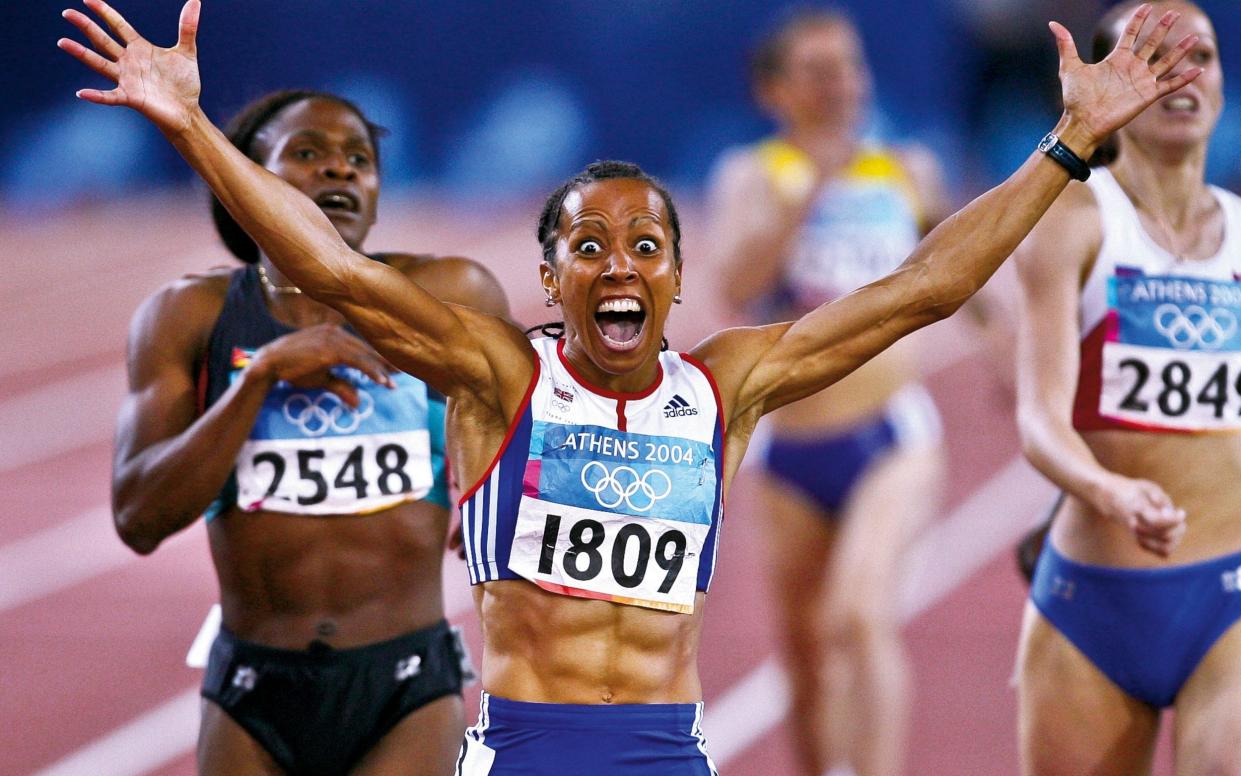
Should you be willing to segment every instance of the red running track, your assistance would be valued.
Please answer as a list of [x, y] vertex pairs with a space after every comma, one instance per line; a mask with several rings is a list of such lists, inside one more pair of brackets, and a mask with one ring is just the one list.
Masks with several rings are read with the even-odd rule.
[[[192, 774], [198, 671], [185, 667], [184, 654], [216, 592], [202, 527], [196, 525], [146, 559], [133, 556], [114, 538], [107, 510], [111, 429], [123, 386], [123, 349], [128, 318], [142, 297], [181, 273], [226, 263], [197, 196], [179, 194], [143, 201], [86, 206], [50, 221], [1, 223], [10, 255], [20, 257], [0, 293], [0, 506], [5, 519], [0, 522], [0, 774]], [[907, 639], [915, 668], [916, 703], [910, 774], [1016, 774], [1015, 701], [1008, 683], [1025, 592], [1010, 563], [1009, 544], [1046, 504], [1049, 488], [1018, 463], [1011, 402], [964, 324], [951, 320], [927, 332], [925, 349], [934, 358], [928, 383], [944, 415], [951, 470], [945, 516], [926, 531], [909, 571]], [[730, 776], [791, 774], [790, 740], [797, 732], [796, 714], [786, 714], [782, 681], [772, 662], [773, 640], [765, 613], [769, 587], [761, 566], [759, 515], [743, 471], [732, 494], [715, 585], [709, 599], [700, 663], [709, 712], [705, 730], [720, 768]], [[487, 263], [506, 286], [519, 320], [533, 324], [546, 319], [537, 286], [538, 247], [532, 235], [535, 207], [464, 217], [445, 204], [430, 209], [389, 201], [371, 247], [463, 253]], [[723, 321], [712, 309], [714, 275], [704, 261], [698, 212], [686, 207], [686, 294], [694, 319], [681, 309], [673, 314], [672, 345], [685, 348]], [[450, 605], [478, 650], [478, 622], [468, 606], [464, 568], [454, 559], [449, 563]], [[1156, 772], [1170, 772], [1165, 745]]]

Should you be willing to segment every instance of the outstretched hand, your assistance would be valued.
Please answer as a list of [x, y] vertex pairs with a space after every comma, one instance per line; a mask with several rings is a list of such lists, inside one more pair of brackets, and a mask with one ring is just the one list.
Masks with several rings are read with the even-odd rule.
[[1049, 24], [1056, 39], [1060, 60], [1059, 74], [1066, 115], [1079, 122], [1097, 143], [1124, 125], [1157, 100], [1189, 83], [1202, 72], [1202, 68], [1194, 67], [1169, 75], [1199, 39], [1197, 35], [1188, 35], [1156, 60], [1155, 55], [1180, 14], [1174, 11], [1166, 12], [1150, 34], [1138, 46], [1138, 37], [1153, 8], [1149, 3], [1137, 8], [1130, 18], [1114, 50], [1101, 62], [1088, 66], [1079, 58], [1075, 42], [1067, 29], [1055, 21]]
[[188, 0], [181, 11], [177, 44], [171, 48], [156, 47], [145, 39], [114, 9], [102, 0], [83, 0], [84, 4], [107, 24], [113, 35], [107, 33], [88, 16], [76, 10], [65, 10], [61, 15], [85, 34], [93, 49], [67, 38], [61, 38], [56, 45], [80, 62], [117, 84], [113, 90], [84, 89], [77, 92], [78, 98], [102, 105], [130, 107], [144, 115], [166, 133], [175, 133], [187, 127], [198, 104], [200, 82], [196, 54], [196, 37], [201, 5], [199, 0]]

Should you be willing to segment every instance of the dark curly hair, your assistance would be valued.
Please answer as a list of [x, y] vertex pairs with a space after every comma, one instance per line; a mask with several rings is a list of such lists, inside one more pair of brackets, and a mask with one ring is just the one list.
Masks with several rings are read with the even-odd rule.
[[[357, 105], [341, 96], [321, 91], [298, 89], [271, 92], [256, 99], [243, 108], [228, 122], [223, 131], [230, 142], [252, 160], [262, 165], [262, 150], [256, 141], [262, 129], [285, 108], [310, 99], [320, 99], [335, 102], [356, 114], [366, 127], [370, 141], [375, 150], [375, 164], [379, 163], [379, 139], [387, 134], [387, 130], [369, 121]], [[210, 204], [212, 218], [217, 232], [227, 249], [241, 261], [252, 264], [258, 261], [259, 249], [250, 237], [232, 217], [218, 199], [212, 194]]]
[[546, 200], [537, 224], [537, 239], [542, 247], [544, 262], [554, 266], [556, 240], [559, 234], [559, 224], [563, 203], [568, 193], [578, 187], [603, 180], [622, 179], [632, 179], [644, 182], [656, 191], [662, 199], [668, 214], [673, 237], [673, 255], [677, 266], [681, 266], [682, 258], [680, 246], [681, 232], [679, 217], [670, 195], [658, 180], [648, 174], [635, 164], [621, 161], [607, 160], [594, 162], [559, 186]]

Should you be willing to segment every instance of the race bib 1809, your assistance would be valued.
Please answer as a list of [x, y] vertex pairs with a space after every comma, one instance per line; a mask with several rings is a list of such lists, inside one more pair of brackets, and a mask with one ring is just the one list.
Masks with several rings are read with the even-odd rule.
[[1149, 428], [1188, 431], [1241, 430], [1241, 283], [1180, 276], [1148, 276], [1137, 270], [1121, 267], [1109, 281], [1109, 306], [1106, 337], [1102, 353], [1102, 386], [1099, 409], [1102, 416]]
[[319, 389], [303, 389], [281, 382], [269, 392], [247, 442], [242, 446], [235, 463], [239, 507], [246, 511], [262, 510], [306, 514], [363, 514], [424, 497], [433, 484], [426, 386], [405, 373], [392, 375], [396, 388], [390, 389], [376, 384], [356, 370], [341, 368], [335, 371], [355, 384], [360, 404], [352, 409], [332, 393]]
[[629, 433], [592, 425], [564, 425], [539, 421], [534, 424], [509, 566], [513, 571], [553, 592], [683, 613], [693, 612], [699, 562], [711, 525], [717, 486], [713, 449], [707, 444], [689, 439]]

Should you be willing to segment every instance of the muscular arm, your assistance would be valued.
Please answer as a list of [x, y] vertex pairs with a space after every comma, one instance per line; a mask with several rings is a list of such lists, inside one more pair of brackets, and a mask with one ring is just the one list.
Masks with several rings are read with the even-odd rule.
[[[358, 367], [378, 382], [384, 382], [383, 366], [373, 352], [357, 339], [330, 325], [310, 327], [274, 340], [255, 354], [250, 365], [202, 416], [197, 416], [197, 366], [204, 360], [207, 338], [221, 308], [227, 276], [174, 283], [148, 300], [136, 313], [131, 326], [128, 360], [130, 391], [121, 407], [116, 438], [113, 483], [113, 512], [118, 532], [129, 547], [143, 554], [153, 551], [165, 538], [193, 523], [223, 486], [274, 382], [286, 378], [300, 385], [326, 387], [352, 403], [357, 395], [352, 386], [334, 377], [327, 369], [339, 362]], [[432, 291], [505, 317], [509, 312], [503, 293], [489, 272], [474, 262], [460, 257], [438, 260], [399, 255], [388, 260], [401, 271], [427, 278]]]
[[245, 441], [270, 384], [260, 370], [249, 369], [205, 415], [197, 419], [196, 365], [203, 358], [208, 335], [222, 304], [223, 292], [209, 288], [220, 278], [173, 284], [144, 302], [132, 320], [128, 346], [128, 393], [120, 409], [114, 448], [112, 499], [115, 527], [125, 543], [140, 554], [150, 553], [166, 538], [193, 523], [225, 483], [241, 444]]
[[[726, 332], [699, 346], [699, 355], [716, 370], [729, 418], [754, 417], [827, 387], [911, 331], [951, 314], [976, 292], [1021, 241], [1068, 183], [1066, 170], [1037, 151], [1001, 185], [984, 194], [934, 229], [897, 271], [793, 322], [755, 331]], [[1145, 4], [1133, 13], [1115, 49], [1100, 63], [1086, 66], [1078, 57], [1071, 35], [1060, 24], [1051, 24], [1058, 45], [1065, 112], [1055, 131], [1063, 143], [1086, 159], [1102, 138], [1119, 128], [1159, 98], [1183, 86], [1201, 73], [1200, 67], [1168, 74], [1197, 40], [1191, 34], [1159, 58], [1153, 57], [1178, 15], [1169, 10], [1139, 47], [1136, 40], [1151, 7]]]
[[316, 299], [334, 307], [393, 364], [425, 380], [446, 395], [468, 394], [500, 415], [518, 402], [533, 368], [528, 343], [516, 328], [467, 308], [441, 303], [391, 266], [369, 260], [349, 248], [316, 205], [287, 183], [247, 158], [206, 118], [197, 100], [201, 90], [196, 41], [201, 9], [201, 0], [187, 0], [180, 15], [177, 46], [165, 49], [153, 46], [103, 0], [84, 0], [89, 8], [105, 20], [115, 39], [84, 14], [66, 10], [65, 17], [88, 37], [94, 50], [66, 38], [57, 44], [92, 70], [117, 84], [113, 90], [80, 89], [78, 96], [91, 102], [133, 108], [154, 123], [210, 187], [235, 220], [290, 280]]
[[[932, 231], [897, 271], [844, 297], [816, 309], [798, 321], [754, 329], [725, 331], [700, 346], [703, 358], [736, 386], [732, 417], [765, 413], [829, 386], [908, 333], [951, 314], [983, 284], [1020, 242], [1067, 184], [1069, 177], [1059, 165], [1036, 152], [1004, 183], [981, 196]], [[1062, 120], [1061, 137], [1086, 154], [1095, 144], [1093, 139]]]
[[467, 307], [442, 303], [399, 270], [371, 260], [349, 248], [321, 210], [301, 192], [245, 157], [211, 124], [196, 104], [189, 112], [189, 125], [164, 132], [260, 248], [292, 282], [308, 294], [340, 311], [362, 336], [396, 366], [423, 379], [448, 396], [464, 390], [475, 396], [496, 395], [500, 378], [493, 364], [524, 364], [526, 373], [517, 368], [513, 386], [528, 380], [529, 358], [513, 357], [528, 347], [515, 328], [505, 336], [503, 327]]

